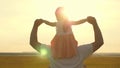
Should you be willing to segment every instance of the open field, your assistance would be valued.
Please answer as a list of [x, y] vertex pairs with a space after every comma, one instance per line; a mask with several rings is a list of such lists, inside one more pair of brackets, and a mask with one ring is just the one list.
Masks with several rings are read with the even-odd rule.
[[[37, 55], [33, 55], [35, 54], [32, 55], [28, 55], [22, 54], [18, 55], [20, 54], [15, 55], [17, 54], [10, 54], [12, 55], [8, 54], [10, 55], [5, 54], [1, 54], [3, 55], [0, 55], [0, 68], [48, 68], [49, 64], [49, 61], [46, 59], [42, 59]], [[98, 55], [100, 56], [93, 56], [95, 55], [92, 56], [85, 61], [85, 63], [87, 66], [87, 68], [120, 68], [120, 56], [104, 56]]]

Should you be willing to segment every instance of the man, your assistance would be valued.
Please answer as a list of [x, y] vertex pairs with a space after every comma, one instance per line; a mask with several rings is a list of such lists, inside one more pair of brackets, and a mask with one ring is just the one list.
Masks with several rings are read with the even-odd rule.
[[91, 24], [93, 27], [95, 39], [95, 41], [91, 43], [82, 45], [77, 48], [78, 53], [77, 54], [77, 55], [71, 58], [59, 59], [54, 59], [51, 53], [51, 50], [50, 46], [48, 46], [44, 44], [43, 45], [40, 41], [39, 43], [37, 37], [37, 32], [38, 28], [43, 22], [43, 20], [41, 19], [37, 19], [34, 24], [31, 34], [30, 39], [30, 45], [39, 52], [41, 51], [39, 50], [43, 47], [49, 50], [47, 51], [50, 52], [50, 55], [48, 57], [50, 61], [50, 68], [84, 68], [84, 67], [83, 63], [85, 59], [91, 55], [92, 55], [92, 53], [96, 51], [98, 49], [104, 44], [102, 35], [99, 27], [95, 18], [91, 16], [90, 16], [88, 17], [87, 18], [87, 22]]

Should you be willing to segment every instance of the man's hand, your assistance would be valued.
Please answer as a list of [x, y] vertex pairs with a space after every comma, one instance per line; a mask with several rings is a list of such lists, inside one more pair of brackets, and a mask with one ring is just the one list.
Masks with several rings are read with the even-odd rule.
[[43, 22], [43, 20], [41, 19], [36, 19], [34, 23], [35, 26], [38, 26], [42, 24]]
[[88, 16], [87, 19], [88, 23], [92, 24], [96, 24], [96, 19], [94, 17], [90, 16]]

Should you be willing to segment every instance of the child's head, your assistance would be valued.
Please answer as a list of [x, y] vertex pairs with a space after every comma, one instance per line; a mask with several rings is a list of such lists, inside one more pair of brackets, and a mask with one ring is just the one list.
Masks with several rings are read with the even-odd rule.
[[66, 20], [67, 20], [67, 16], [65, 15], [65, 11], [63, 7], [58, 7], [55, 12], [55, 13], [57, 20], [57, 21], [62, 22]]

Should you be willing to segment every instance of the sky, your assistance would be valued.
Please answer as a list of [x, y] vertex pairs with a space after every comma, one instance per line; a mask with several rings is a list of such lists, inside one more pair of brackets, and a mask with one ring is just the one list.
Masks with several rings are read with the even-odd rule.
[[[30, 35], [35, 19], [44, 19], [52, 22], [56, 21], [55, 15], [55, 11], [57, 7], [64, 7], [66, 10], [70, 20], [74, 20], [75, 21], [86, 18], [88, 16], [94, 16], [97, 20], [99, 26], [102, 32], [104, 40], [104, 45], [95, 53], [120, 53], [120, 41], [119, 43], [120, 37], [120, 26], [119, 28], [120, 22], [120, 0], [0, 0], [0, 52], [37, 52], [29, 45], [29, 41]], [[92, 25], [91, 25], [86, 22], [86, 23], [79, 25], [72, 26], [75, 37], [79, 44], [80, 45], [90, 43], [94, 41], [94, 35]], [[54, 36], [55, 34], [55, 27], [51, 27], [47, 25], [43, 24], [39, 27], [38, 33], [38, 37], [39, 41], [45, 44], [50, 44], [50, 42]]]

